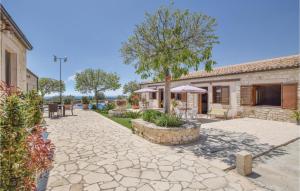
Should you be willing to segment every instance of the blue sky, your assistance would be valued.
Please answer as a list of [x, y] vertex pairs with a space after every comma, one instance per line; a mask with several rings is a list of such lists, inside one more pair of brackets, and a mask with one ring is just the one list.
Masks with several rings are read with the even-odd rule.
[[[140, 81], [140, 77], [134, 73], [134, 67], [123, 64], [119, 51], [122, 43], [132, 34], [135, 25], [143, 21], [145, 11], [152, 13], [162, 5], [168, 5], [170, 0], [154, 0], [76, 0], [0, 0], [4, 5], [15, 21], [35, 48], [28, 53], [27, 61], [28, 67], [40, 77], [59, 78], [59, 65], [54, 63], [52, 55], [68, 56], [69, 62], [63, 65], [63, 79], [66, 83], [67, 87], [65, 94], [80, 94], [74, 91], [74, 82], [71, 77], [78, 71], [88, 68], [100, 68], [106, 71], [119, 73], [122, 84], [131, 80], [136, 80]], [[188, 9], [193, 12], [201, 12], [216, 18], [218, 23], [216, 33], [219, 37], [220, 42], [213, 50], [213, 58], [218, 62], [217, 66], [233, 64], [256, 60], [296, 54], [299, 52], [299, 0], [193, 0], [174, 0], [174, 7], [182, 9]], [[122, 93], [122, 89], [115, 91], [106, 92], [107, 95], [117, 95]]]

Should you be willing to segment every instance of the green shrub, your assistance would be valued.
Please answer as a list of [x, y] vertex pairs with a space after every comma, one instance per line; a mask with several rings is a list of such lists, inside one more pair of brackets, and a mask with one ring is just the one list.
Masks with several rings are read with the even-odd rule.
[[102, 109], [99, 109], [100, 114], [101, 113], [108, 114], [108, 111], [114, 109], [115, 108], [115, 104], [112, 102], [113, 103], [109, 103], [105, 105]]
[[138, 112], [128, 111], [124, 113], [123, 117], [128, 118], [136, 119], [137, 118], [141, 117], [141, 112]]
[[28, 127], [32, 127], [37, 124], [39, 124], [42, 120], [42, 115], [43, 115], [40, 108], [42, 104], [42, 98], [36, 91], [32, 90], [33, 91], [29, 91], [25, 96], [25, 102], [27, 111], [26, 114], [26, 120]]
[[159, 126], [166, 127], [178, 127], [182, 125], [183, 124], [182, 120], [178, 117], [174, 115], [168, 114], [163, 114], [158, 118], [156, 119], [155, 124]]
[[35, 187], [36, 172], [38, 171], [42, 172], [50, 168], [52, 161], [51, 157], [53, 154], [53, 145], [49, 140], [45, 141], [42, 136], [43, 128], [39, 125], [42, 119], [42, 114], [40, 110], [40, 106], [42, 102], [42, 99], [34, 90], [24, 95], [19, 92], [13, 92], [7, 87], [0, 82], [0, 163], [0, 167], [1, 171], [0, 176], [0, 191], [9, 190], [36, 190]]
[[71, 104], [73, 100], [69, 97], [66, 97], [64, 100], [64, 104], [69, 105]]
[[143, 120], [154, 123], [158, 117], [159, 118], [162, 114], [162, 113], [158, 111], [154, 110], [150, 110], [152, 109], [144, 111], [142, 116]]
[[86, 96], [82, 96], [81, 100], [82, 102], [82, 104], [89, 104], [90, 101], [88, 97]]
[[116, 107], [114, 103], [112, 101], [111, 103], [107, 103], [104, 108], [104, 109], [108, 111], [114, 109]]
[[97, 108], [96, 104], [92, 104], [92, 105], [91, 109], [94, 110], [98, 109]]

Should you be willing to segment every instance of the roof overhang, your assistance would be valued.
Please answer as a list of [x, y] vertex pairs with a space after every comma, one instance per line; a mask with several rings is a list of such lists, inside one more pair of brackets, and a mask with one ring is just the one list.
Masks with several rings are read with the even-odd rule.
[[21, 42], [21, 43], [25, 45], [26, 49], [31, 50], [33, 49], [33, 47], [21, 30], [17, 25], [9, 14], [1, 3], [0, 4], [0, 9], [1, 13], [0, 17], [2, 21], [3, 22], [7, 25], [9, 25], [9, 30], [12, 31]]

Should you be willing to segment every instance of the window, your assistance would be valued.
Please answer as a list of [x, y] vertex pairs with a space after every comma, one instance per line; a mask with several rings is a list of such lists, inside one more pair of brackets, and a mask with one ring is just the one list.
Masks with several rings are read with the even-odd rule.
[[298, 85], [296, 84], [269, 84], [265, 85], [259, 85], [245, 86], [241, 86], [241, 105], [249, 105], [256, 106], [254, 105], [276, 106], [281, 106], [282, 108], [289, 109], [297, 109], [297, 89]]
[[171, 99], [174, 99], [178, 101], [184, 101], [185, 96], [184, 95], [183, 93], [171, 93]]
[[151, 92], [150, 95], [150, 99], [157, 99], [156, 92]]
[[182, 100], [182, 94], [178, 93], [176, 93], [175, 96], [175, 100], [180, 100], [178, 101]]
[[229, 105], [229, 86], [214, 86], [213, 89], [213, 103], [217, 103], [227, 105]]
[[256, 105], [262, 105], [277, 106], [281, 106], [281, 85], [279, 84], [273, 84], [271, 85], [261, 85], [255, 86], [256, 92], [256, 96], [255, 94], [256, 100]]

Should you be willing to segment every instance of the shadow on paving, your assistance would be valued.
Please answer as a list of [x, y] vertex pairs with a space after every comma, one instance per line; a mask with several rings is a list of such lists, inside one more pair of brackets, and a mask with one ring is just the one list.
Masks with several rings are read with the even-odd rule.
[[[210, 160], [217, 159], [231, 166], [235, 164], [236, 156], [235, 158], [236, 153], [240, 151], [245, 150], [249, 152], [254, 156], [255, 155], [260, 154], [274, 147], [273, 145], [259, 143], [258, 138], [252, 135], [245, 133], [241, 133], [221, 130], [217, 129], [209, 128], [201, 128], [201, 136], [199, 141], [189, 144], [174, 147], [177, 151], [182, 153], [185, 150], [192, 151], [195, 155], [203, 157]], [[268, 157], [280, 156], [287, 153], [279, 151], [277, 152], [268, 153]]]

